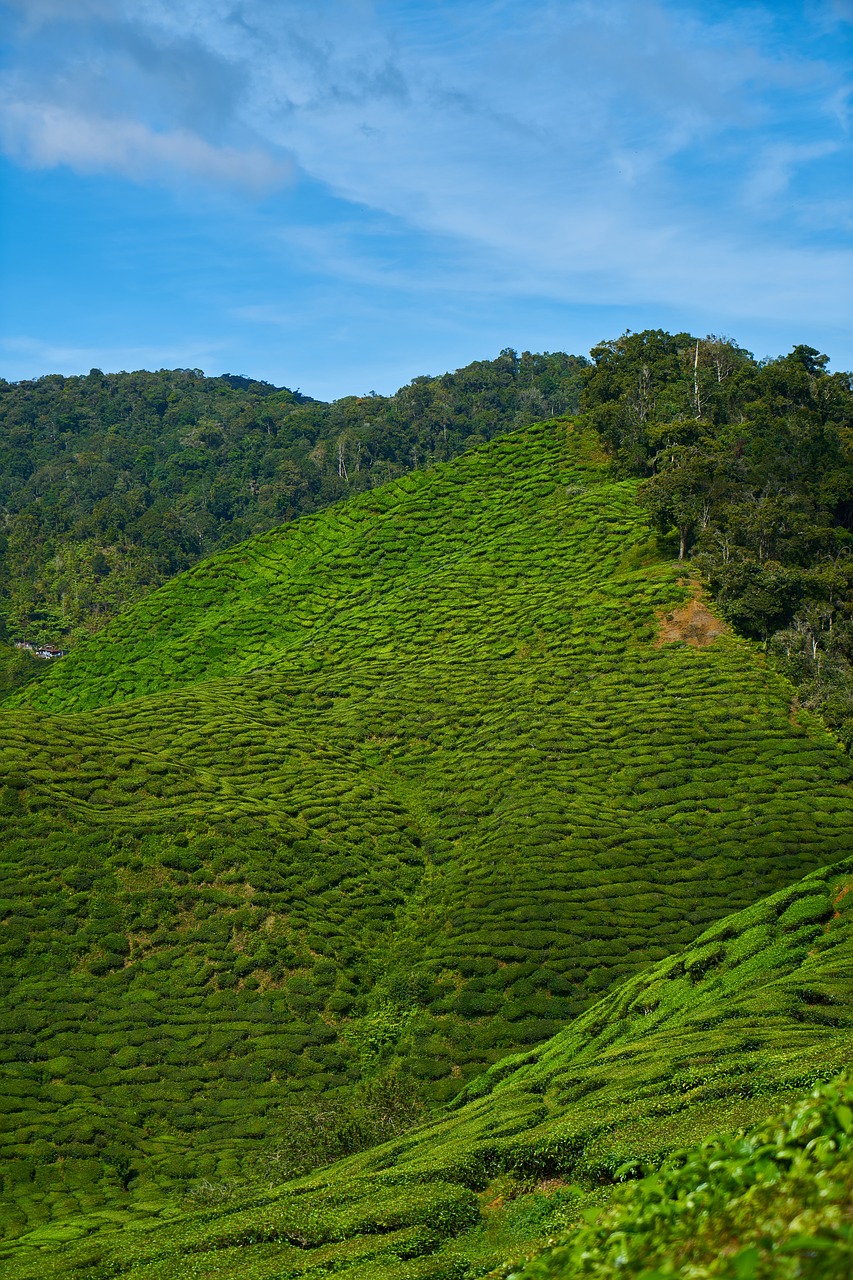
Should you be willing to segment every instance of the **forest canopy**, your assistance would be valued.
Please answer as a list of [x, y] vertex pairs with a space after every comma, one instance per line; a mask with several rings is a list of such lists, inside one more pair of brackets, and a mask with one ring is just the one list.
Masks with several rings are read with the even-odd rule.
[[619, 474], [643, 477], [638, 496], [654, 526], [664, 535], [673, 530], [678, 556], [691, 559], [704, 578], [723, 614], [740, 633], [765, 643], [793, 679], [805, 704], [818, 709], [849, 747], [853, 738], [853, 398], [850, 373], [828, 373], [828, 358], [809, 346], [797, 344], [787, 356], [760, 362], [730, 339], [650, 330], [598, 345], [585, 375], [582, 405]]

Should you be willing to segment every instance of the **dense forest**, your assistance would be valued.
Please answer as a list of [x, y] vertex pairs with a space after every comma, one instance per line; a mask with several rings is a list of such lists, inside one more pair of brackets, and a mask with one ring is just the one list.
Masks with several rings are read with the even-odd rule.
[[[56, 376], [12, 384], [0, 381], [0, 638], [66, 645], [82, 632], [97, 630], [119, 609], [212, 551], [433, 462], [447, 459], [501, 432], [578, 408], [584, 359], [563, 354], [521, 355], [507, 349], [498, 357], [437, 378], [419, 377], [389, 398], [373, 394], [325, 403], [236, 375], [210, 378], [195, 370]], [[0, 667], [15, 684], [22, 673], [8, 657]]]
[[850, 373], [827, 373], [827, 357], [802, 344], [785, 357], [760, 363], [730, 340], [648, 331], [601, 344], [592, 351], [593, 365], [585, 374], [582, 404], [620, 475], [646, 476], [639, 495], [651, 521], [663, 534], [674, 531], [676, 553], [700, 571], [724, 615], [741, 634], [763, 641], [798, 687], [803, 704], [819, 710], [849, 748], [853, 739], [853, 393]]

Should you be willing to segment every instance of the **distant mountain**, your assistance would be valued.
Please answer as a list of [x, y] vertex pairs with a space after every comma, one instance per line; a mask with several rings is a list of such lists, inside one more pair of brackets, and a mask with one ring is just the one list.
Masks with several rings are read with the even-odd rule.
[[[130, 608], [8, 700], [2, 716], [3, 994], [5, 1232], [34, 1246], [82, 1240], [60, 1265], [190, 1275], [186, 1254], [240, 1246], [235, 1254], [203, 1259], [208, 1275], [295, 1275], [310, 1261], [368, 1276], [481, 1274], [501, 1259], [501, 1233], [436, 1262], [440, 1240], [482, 1220], [503, 1175], [546, 1179], [574, 1168], [594, 1187], [628, 1161], [746, 1118], [843, 1063], [848, 947], [843, 871], [820, 870], [853, 855], [853, 767], [757, 645], [729, 632], [636, 504], [637, 478], [615, 479], [595, 433], [561, 418], [513, 434], [212, 555]], [[393, 1135], [397, 1144], [306, 1185], [331, 1188], [318, 1199], [287, 1199], [264, 1219], [270, 1182]], [[48, 1274], [50, 1254], [26, 1254], [17, 1275]], [[197, 1216], [149, 1235], [147, 1228], [178, 1210]], [[125, 1224], [118, 1254], [102, 1223]], [[443, 1104], [469, 1099], [452, 1117], [436, 1118]], [[241, 1211], [213, 1221], [217, 1200]], [[419, 1118], [433, 1127], [401, 1136]]]

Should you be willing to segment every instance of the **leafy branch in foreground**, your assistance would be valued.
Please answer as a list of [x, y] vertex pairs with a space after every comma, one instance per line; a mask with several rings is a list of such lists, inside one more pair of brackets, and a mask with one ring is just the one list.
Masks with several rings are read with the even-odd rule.
[[853, 1086], [847, 1078], [820, 1087], [785, 1113], [748, 1132], [711, 1140], [672, 1156], [659, 1169], [627, 1187], [605, 1211], [587, 1210], [591, 1222], [511, 1276], [511, 1280], [573, 1280], [574, 1276], [647, 1280], [681, 1277], [700, 1280], [846, 1280], [853, 1268]]

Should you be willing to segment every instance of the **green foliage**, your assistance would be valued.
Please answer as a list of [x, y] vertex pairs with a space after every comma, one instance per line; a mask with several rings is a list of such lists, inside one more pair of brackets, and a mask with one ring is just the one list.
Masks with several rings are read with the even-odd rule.
[[12, 385], [0, 380], [0, 499], [5, 515], [0, 547], [0, 620], [16, 638], [52, 643], [99, 629], [107, 619], [204, 555], [306, 512], [320, 508], [533, 421], [577, 409], [584, 359], [560, 355], [507, 352], [437, 378], [420, 377], [390, 397], [352, 396], [328, 405], [268, 384], [234, 376], [206, 379], [197, 369], [67, 377], [53, 375]]
[[678, 1153], [619, 1196], [607, 1210], [588, 1213], [595, 1225], [583, 1227], [511, 1276], [509, 1280], [569, 1280], [573, 1277], [662, 1277], [689, 1276], [698, 1280], [790, 1280], [807, 1276], [815, 1280], [846, 1280], [853, 1267], [853, 1234], [849, 1214], [853, 1188], [853, 1087], [844, 1080], [821, 1087], [784, 1113], [747, 1132], [711, 1140]]
[[0, 641], [0, 699], [33, 680], [43, 670], [43, 662], [27, 651], [18, 649]]
[[365, 1080], [348, 1094], [336, 1094], [292, 1106], [285, 1115], [279, 1140], [259, 1153], [253, 1173], [255, 1177], [267, 1182], [279, 1182], [389, 1140], [411, 1128], [422, 1118], [423, 1107], [414, 1081], [393, 1070]]
[[728, 340], [648, 331], [605, 343], [592, 351], [594, 366], [586, 374], [583, 402], [587, 417], [596, 428], [618, 474], [646, 476], [638, 495], [654, 528], [677, 531], [680, 559], [691, 552], [723, 614], [741, 633], [765, 641], [788, 677], [797, 684], [803, 706], [818, 710], [849, 749], [853, 741], [853, 509], [853, 387], [850, 374], [826, 372], [827, 357], [802, 344], [786, 356], [760, 363]]
[[[149, 1183], [136, 1200], [113, 1200], [113, 1210], [81, 1209], [82, 1170], [63, 1168], [65, 1217], [58, 1227], [38, 1218], [0, 1252], [8, 1280], [100, 1280], [104, 1275], [245, 1278], [334, 1274], [395, 1280], [508, 1274], [536, 1253], [529, 1276], [612, 1275], [619, 1256], [626, 1275], [658, 1274], [738, 1277], [748, 1255], [757, 1277], [811, 1275], [841, 1277], [849, 1263], [850, 1144], [853, 1128], [850, 1085], [825, 1086], [849, 1060], [853, 1041], [853, 999], [849, 980], [853, 935], [853, 912], [846, 907], [853, 882], [852, 858], [713, 925], [689, 947], [619, 986], [548, 1042], [502, 1063], [470, 1085], [453, 1110], [314, 1174], [278, 1184], [275, 1173], [292, 1167], [293, 1148], [279, 1163], [269, 1147], [251, 1182], [223, 1163], [187, 1183], [183, 1205], [165, 1201]], [[379, 1118], [405, 1106], [405, 1081], [386, 1075], [361, 1092], [361, 1104]], [[791, 907], [818, 898], [832, 903], [831, 919], [791, 928]], [[333, 1127], [319, 1107], [302, 1117], [321, 1144]], [[776, 1121], [767, 1118], [820, 1082], [825, 1087]], [[559, 1234], [566, 1243], [541, 1255], [542, 1246]]]
[[[689, 594], [635, 505], [636, 480], [614, 481], [593, 436], [562, 419], [530, 428], [221, 552], [170, 581], [9, 698], [2, 713], [0, 960], [4, 1118], [1, 1149], [8, 1262], [43, 1279], [61, 1230], [66, 1274], [193, 1275], [280, 1275], [323, 1266], [362, 1275], [446, 1277], [496, 1265], [576, 1204], [538, 1184], [568, 1177], [595, 1196], [625, 1162], [651, 1159], [702, 1134], [762, 1118], [772, 1101], [841, 1068], [850, 1037], [844, 979], [849, 871], [821, 871], [797, 889], [793, 880], [853, 854], [851, 764], [814, 719], [792, 715], [790, 686], [749, 643], [727, 635], [705, 649], [657, 642], [657, 621]], [[482, 1209], [493, 1181], [515, 1179], [511, 1211]], [[322, 1165], [283, 1190], [271, 1180]], [[781, 889], [733, 923], [729, 913]]]

